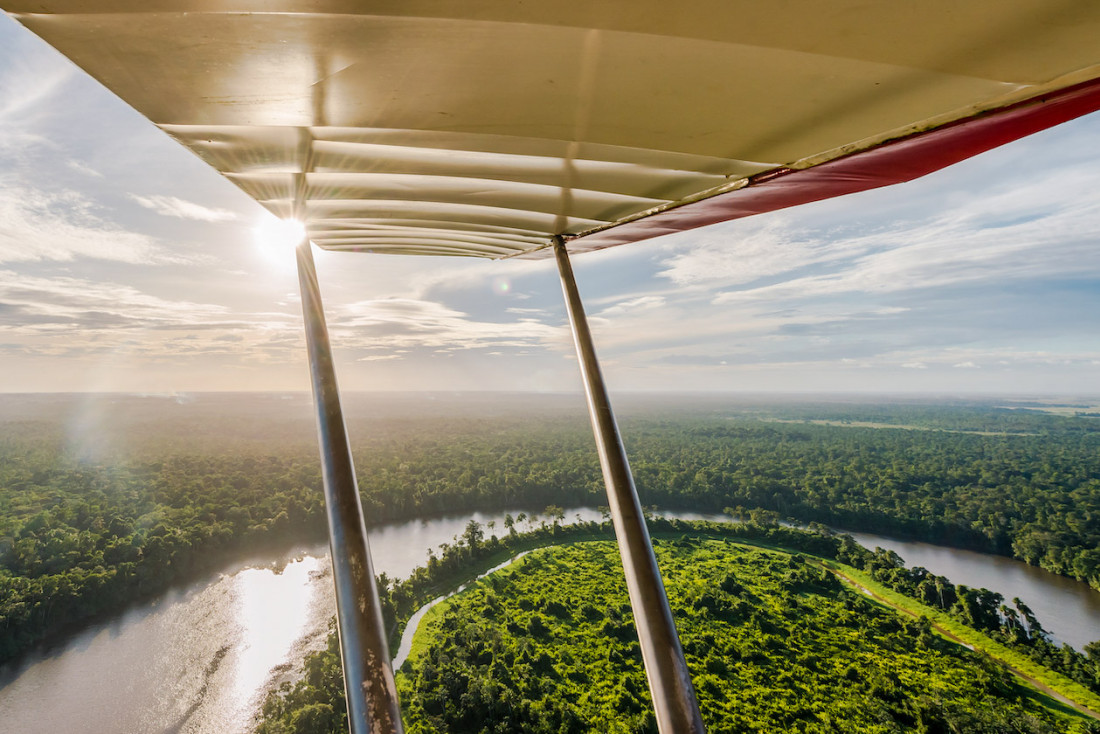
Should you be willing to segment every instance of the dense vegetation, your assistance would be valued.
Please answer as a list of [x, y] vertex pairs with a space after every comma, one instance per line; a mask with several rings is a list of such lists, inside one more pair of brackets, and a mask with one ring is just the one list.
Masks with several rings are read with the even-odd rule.
[[[48, 636], [245, 555], [324, 537], [313, 421], [308, 396], [210, 396], [189, 400], [116, 396], [4, 396], [0, 413], [0, 663]], [[619, 413], [640, 492], [646, 504], [700, 510], [765, 508], [782, 516], [1007, 554], [1100, 586], [1100, 419], [973, 404], [956, 405], [835, 403], [803, 404], [678, 398], [620, 401]], [[600, 505], [606, 500], [579, 396], [488, 397], [352, 395], [346, 405], [366, 514], [375, 523], [421, 515], [489, 508]]]
[[[724, 527], [659, 522], [660, 532], [680, 539], [658, 543], [658, 552], [704, 716], [710, 731], [981, 732], [1100, 731], [1095, 721], [1066, 716], [1019, 687], [1002, 667], [934, 634], [927, 619], [907, 620], [843, 586], [834, 575], [806, 557], [733, 545], [721, 535], [742, 536], [758, 542], [778, 542], [826, 555], [845, 552], [843, 539], [767, 525]], [[538, 551], [447, 602], [421, 627], [413, 653], [398, 677], [409, 732], [633, 732], [656, 731], [617, 553], [611, 543], [597, 542]], [[343, 725], [343, 691], [334, 636], [328, 649], [309, 657], [303, 680], [268, 699], [261, 733], [276, 734], [339, 731]], [[491, 554], [497, 543], [481, 541], [471, 528], [472, 545], [453, 552], [466, 562]], [[594, 532], [595, 528], [542, 529], [559, 541]], [[859, 560], [882, 564], [866, 550]], [[509, 545], [521, 545], [530, 539], [511, 536]], [[413, 578], [434, 575], [423, 568]]]
[[[657, 546], [705, 721], [712, 732], [887, 732], [891, 731], [1064, 732], [1074, 726], [1026, 698], [1001, 668], [931, 634], [926, 622], [907, 622], [843, 587], [833, 575], [799, 557], [737, 548], [720, 541], [690, 542]], [[410, 665], [404, 687], [411, 695], [407, 713], [410, 732], [613, 732], [656, 731], [615, 547], [603, 542], [529, 555], [511, 572], [494, 576], [452, 604], [436, 623], [430, 651]]]

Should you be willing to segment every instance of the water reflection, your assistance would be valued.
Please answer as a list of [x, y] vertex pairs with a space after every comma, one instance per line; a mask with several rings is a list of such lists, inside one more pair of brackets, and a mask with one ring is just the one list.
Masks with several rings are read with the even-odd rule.
[[308, 556], [290, 564], [278, 574], [262, 569], [248, 569], [237, 575], [236, 592], [238, 608], [237, 618], [242, 630], [238, 646], [240, 651], [233, 673], [232, 697], [243, 707], [262, 687], [273, 669], [286, 660], [295, 641], [301, 637], [309, 620], [310, 605], [318, 585], [313, 583], [324, 559]]
[[263, 692], [272, 675], [324, 639], [331, 604], [324, 593], [331, 582], [323, 574], [328, 560], [314, 553], [289, 562], [282, 568], [244, 568], [182, 591], [171, 592], [157, 602], [124, 614], [120, 619], [79, 636], [62, 649], [24, 663], [20, 671], [9, 671], [0, 690], [0, 730], [27, 734], [70, 732], [74, 734], [145, 734], [149, 732], [211, 734], [248, 731]]

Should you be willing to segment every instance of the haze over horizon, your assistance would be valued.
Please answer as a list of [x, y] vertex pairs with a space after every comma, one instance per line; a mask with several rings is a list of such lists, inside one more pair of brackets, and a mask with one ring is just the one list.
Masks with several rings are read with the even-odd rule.
[[[616, 390], [615, 395], [620, 399], [682, 399], [686, 402], [711, 397], [720, 398], [734, 404], [740, 402], [765, 404], [795, 402], [884, 403], [931, 403], [972, 402], [986, 404], [1005, 402], [1054, 406], [1072, 404], [1075, 408], [1100, 408], [1100, 392], [1028, 392], [1006, 393], [971, 391], [853, 391], [699, 390]], [[205, 396], [273, 396], [313, 398], [311, 390], [306, 387], [287, 390], [263, 390], [231, 389], [143, 391], [114, 390], [106, 391], [73, 391], [61, 390], [39, 391], [0, 390], [0, 397], [71, 397], [75, 399], [98, 398], [141, 398], [173, 400], [182, 403]], [[580, 388], [547, 391], [488, 389], [455, 390], [423, 388], [419, 389], [340, 389], [343, 396], [384, 396], [388, 399], [401, 397], [435, 399], [441, 398], [472, 399], [477, 396], [497, 396], [502, 400], [511, 397], [549, 398], [558, 396], [576, 401], [577, 406], [584, 408], [584, 392]]]
[[[669, 392], [1062, 395], [1096, 395], [1100, 368], [1100, 119], [1095, 113], [914, 182], [578, 257], [574, 262], [611, 392]], [[260, 206], [8, 17], [0, 19], [0, 392], [110, 392], [305, 391], [309, 388], [291, 254], [266, 252], [253, 242], [252, 228], [267, 215]], [[554, 262], [498, 262], [316, 253], [343, 390], [576, 392], [580, 386]]]

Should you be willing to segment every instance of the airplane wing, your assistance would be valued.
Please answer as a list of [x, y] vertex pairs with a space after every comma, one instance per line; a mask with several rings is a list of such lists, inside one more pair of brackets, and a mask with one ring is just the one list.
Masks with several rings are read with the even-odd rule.
[[494, 258], [551, 256], [551, 238], [561, 235], [575, 254], [912, 179], [1031, 133], [1100, 108], [1100, 3], [1077, 0], [873, 2], [866, 0], [697, 0], [673, 6], [664, 0], [401, 1], [302, 0], [0, 0], [7, 11], [278, 216], [300, 218], [313, 242], [324, 249]]

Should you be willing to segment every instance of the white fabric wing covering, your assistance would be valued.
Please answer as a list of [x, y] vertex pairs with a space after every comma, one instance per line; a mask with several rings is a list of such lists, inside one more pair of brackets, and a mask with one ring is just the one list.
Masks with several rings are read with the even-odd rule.
[[1100, 77], [1100, 3], [1082, 0], [872, 2], [861, 0], [707, 0], [678, 4], [652, 0], [578, 0], [439, 2], [433, 0], [249, 2], [127, 0], [32, 2], [0, 0], [0, 5], [271, 211], [303, 220], [314, 243], [329, 249], [496, 258], [537, 253], [559, 234], [581, 245], [584, 234], [747, 186], [767, 171], [808, 168], [882, 143]]

